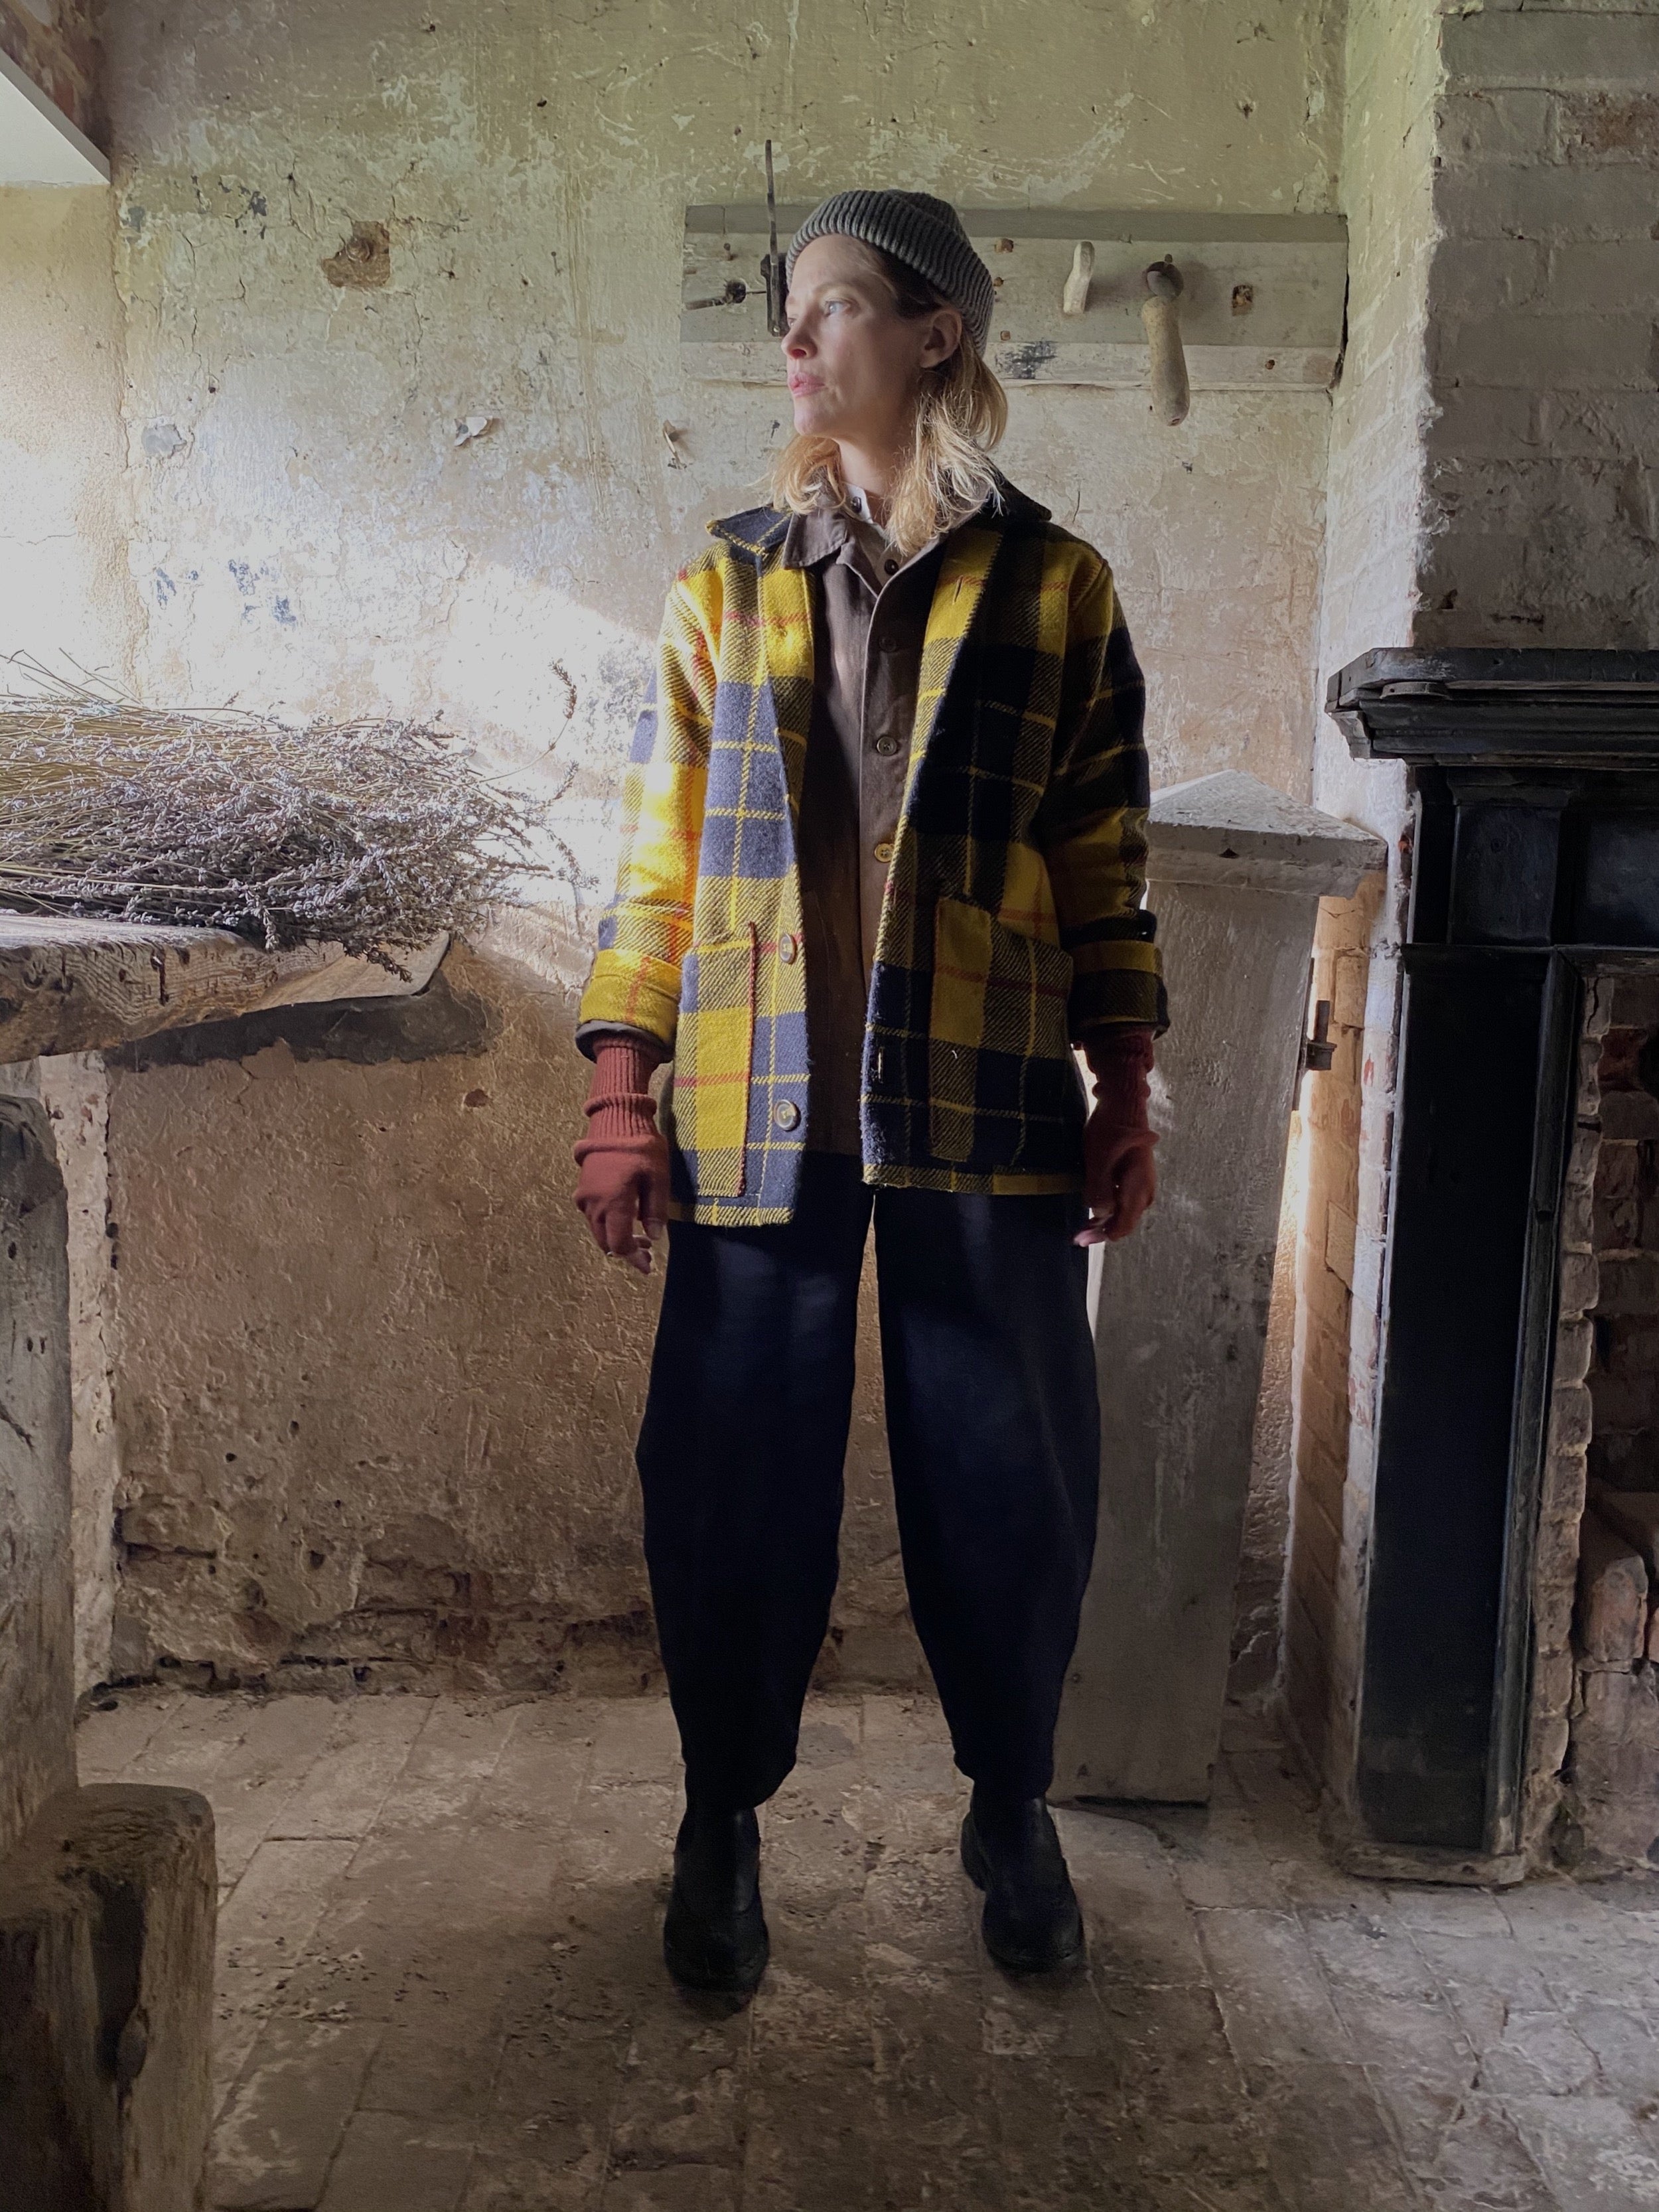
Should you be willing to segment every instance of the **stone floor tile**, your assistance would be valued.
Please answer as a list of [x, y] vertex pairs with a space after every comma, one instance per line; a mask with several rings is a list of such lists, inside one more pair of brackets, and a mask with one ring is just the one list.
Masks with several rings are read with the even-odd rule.
[[830, 2208], [879, 2204], [874, 2074], [868, 2044], [861, 2054], [843, 2051], [798, 2052], [757, 2048], [749, 2080], [743, 2179], [743, 2212], [830, 2212]]
[[625, 1786], [614, 1780], [584, 1789], [567, 1843], [568, 1876], [573, 1883], [618, 1885], [643, 1880], [659, 1887], [665, 1903], [672, 1871], [672, 1844], [683, 1810], [683, 1799], [678, 1788], [657, 1780]]
[[437, 1700], [404, 1694], [363, 1695], [342, 1700], [333, 1707], [333, 1723], [311, 1767], [272, 1825], [270, 1833], [279, 1838], [361, 1838], [369, 1833], [418, 1735], [433, 1712]]
[[702, 2165], [677, 2165], [646, 2171], [615, 2169], [606, 2178], [599, 2201], [604, 2212], [740, 2212], [742, 2180], [741, 2172]]
[[1214, 1991], [1202, 1984], [1178, 1984], [1135, 1990], [1103, 1983], [1097, 1989], [1108, 2039], [1103, 2065], [1127, 2111], [1146, 2121], [1205, 2126], [1236, 2118], [1243, 2106], [1243, 2075]]
[[596, 1793], [612, 1784], [630, 1788], [652, 1783], [679, 1792], [682, 1778], [678, 1737], [672, 1711], [665, 1698], [596, 1699], [588, 1703], [595, 1721], [590, 1786]]
[[217, 2100], [222, 2103], [238, 2078], [265, 2018], [282, 2003], [356, 1848], [350, 1842], [317, 1840], [265, 1844], [257, 1851], [247, 1870], [220, 1911], [217, 1927], [214, 2066]]
[[1390, 2124], [1363, 2069], [1356, 2064], [1302, 2062], [1252, 2070], [1251, 2081], [1255, 2120], [1266, 2148], [1269, 2172], [1288, 2212], [1419, 2212], [1425, 2200], [1419, 2183], [1405, 2171]]
[[616, 2166], [649, 2168], [684, 2162], [735, 2169], [743, 2162], [747, 2080], [752, 2023], [743, 2014], [707, 2018], [689, 2010], [665, 2008], [635, 2031], [622, 2067], [611, 2112], [611, 2155]]
[[1293, 1893], [1282, 1869], [1261, 1848], [1249, 1808], [1240, 1805], [1213, 1808], [1179, 1807], [1160, 1811], [1149, 1823], [1167, 1850], [1170, 1870], [1185, 1901], [1191, 1906], [1207, 1908], [1241, 1906], [1280, 1911], [1291, 1910]]
[[1429, 2106], [1449, 2114], [1474, 2081], [1480, 2063], [1472, 2041], [1409, 1933], [1358, 1904], [1344, 1907], [1304, 1908], [1300, 1916], [1353, 2050], [1374, 2075], [1392, 2073], [1432, 2087]]
[[211, 1696], [177, 1692], [167, 1693], [167, 1711], [139, 1758], [130, 1762], [126, 1778], [153, 1784], [193, 1788], [206, 1793], [217, 1766], [241, 1742], [253, 1701], [238, 1697]]
[[581, 2098], [524, 2114], [491, 2114], [480, 2128], [461, 2212], [594, 2212], [604, 2185], [609, 2126], [609, 2108]]
[[206, 1789], [215, 1814], [216, 1848], [221, 1879], [236, 1881], [261, 1842], [277, 1826], [329, 1736], [338, 1711], [332, 1699], [313, 1696], [283, 1696], [264, 1700], [245, 1706], [242, 1734], [214, 1768]]
[[125, 1779], [129, 1767], [142, 1759], [178, 1702], [178, 1694], [149, 1686], [111, 1692], [87, 1712], [76, 1727], [76, 1743], [78, 1779], [82, 1785]]
[[1336, 2011], [1308, 1936], [1296, 1916], [1246, 1908], [1226, 1908], [1198, 1915], [1201, 1947], [1213, 1981], [1230, 2042], [1241, 2063], [1253, 2067], [1352, 2059], [1350, 2040]]
[[1486, 2093], [1506, 2098], [1540, 2095], [1568, 2095], [1599, 2088], [1600, 2076], [1595, 2057], [1560, 2013], [1510, 2010], [1500, 2038], [1485, 2045], [1480, 2053], [1479, 2087]]
[[1383, 1892], [1391, 1917], [1414, 1932], [1458, 1941], [1478, 1936], [1500, 1942], [1510, 1937], [1510, 1923], [1503, 1911], [1500, 1893], [1479, 1887], [1423, 1884], [1389, 1884]]
[[1180, 1889], [1170, 1856], [1147, 1830], [1089, 1813], [1066, 1815], [1057, 1822], [1086, 1927], [1091, 1970], [1098, 1982], [1109, 1980], [1136, 1987], [1206, 1981], [1208, 1975], [1199, 1942], [1199, 1921]]
[[907, 1850], [877, 1837], [866, 1844], [866, 1875], [861, 1899], [865, 1937], [871, 1971], [884, 1979], [929, 1967], [948, 1972], [977, 1968], [980, 1899], [963, 1874], [955, 1839], [926, 1852]]
[[416, 1739], [377, 1817], [376, 1827], [385, 1832], [404, 1829], [418, 1830], [465, 1820], [471, 1813], [483, 1784], [489, 1779], [520, 1719], [523, 1707], [497, 1699], [468, 1700], [441, 1698]]
[[[765, 1807], [762, 1820], [763, 1856], [762, 1875], [765, 1897], [793, 1911], [821, 1911], [862, 1897], [869, 1869], [867, 1840], [854, 1820], [848, 1818], [844, 1789], [814, 1798], [787, 1788]], [[849, 1776], [854, 1770], [848, 1767], [822, 1771]]]
[[1373, 2073], [1373, 2087], [1407, 2144], [1410, 2166], [1435, 2212], [1568, 2212], [1558, 2203], [1511, 2119], [1497, 2099], [1478, 2094], [1460, 2096], [1431, 2115], [1425, 2105], [1436, 2094], [1431, 2087]]
[[252, 2061], [219, 2120], [214, 2136], [210, 2195], [212, 2204], [228, 2212], [313, 2212], [322, 2200], [331, 2166], [345, 2131], [379, 2034], [374, 2027], [307, 2021], [280, 2015], [264, 2025]]
[[467, 2184], [473, 2151], [472, 2133], [384, 2112], [359, 2111], [351, 2118], [331, 2166], [318, 2212], [457, 2212]]
[[502, 1993], [497, 1978], [463, 1990], [421, 1982], [397, 2004], [394, 2018], [384, 2027], [359, 2100], [362, 2110], [439, 2123], [476, 2125], [491, 2106], [500, 2054], [507, 2032], [501, 2021]]
[[1565, 2212], [1651, 2212], [1659, 2203], [1659, 2154], [1623, 2106], [1607, 2097], [1545, 2095], [1507, 2100], [1507, 2110]]
[[775, 1913], [771, 1917], [773, 1960], [750, 2008], [757, 2046], [784, 2045], [794, 2051], [839, 2051], [867, 2053], [871, 2037], [871, 1994], [865, 1978], [860, 1912], [854, 1905], [836, 1915], [806, 1925], [793, 1923]]
[[581, 1790], [589, 1776], [604, 1700], [548, 1698], [520, 1707], [514, 1730], [497, 1764], [480, 1790], [474, 1817], [477, 1825], [529, 1830], [547, 1837], [564, 1834], [574, 1820]]
[[1659, 2037], [1652, 2020], [1638, 2007], [1616, 2004], [1598, 1996], [1571, 2000], [1564, 2008], [1564, 2018], [1577, 2037], [1594, 2054], [1601, 2088], [1625, 2101], [1638, 2106], [1659, 2100]]

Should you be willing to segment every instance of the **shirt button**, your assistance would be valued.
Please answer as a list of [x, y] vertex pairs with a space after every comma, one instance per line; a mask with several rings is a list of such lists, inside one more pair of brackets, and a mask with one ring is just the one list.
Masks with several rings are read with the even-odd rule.
[[897, 573], [900, 564], [896, 559], [890, 558], [884, 562], [884, 571], [887, 575], [890, 576]]
[[799, 1123], [801, 1116], [799, 1107], [793, 1100], [782, 1099], [776, 1103], [772, 1117], [777, 1127], [786, 1131], [793, 1130]]
[[792, 933], [785, 933], [780, 938], [778, 944], [778, 955], [780, 961], [786, 964], [793, 963], [797, 956], [798, 949], [797, 940]]
[[873, 748], [876, 753], [884, 757], [890, 757], [897, 754], [900, 749], [899, 740], [888, 735], [875, 738]]
[[888, 840], [883, 840], [874, 844], [873, 855], [879, 861], [885, 863], [890, 861], [894, 849], [893, 843]]

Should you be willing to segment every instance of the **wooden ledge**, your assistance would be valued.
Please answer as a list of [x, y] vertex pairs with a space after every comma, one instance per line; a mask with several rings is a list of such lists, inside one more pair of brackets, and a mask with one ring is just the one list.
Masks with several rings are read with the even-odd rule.
[[227, 931], [0, 912], [0, 1062], [111, 1048], [167, 1030], [279, 1006], [336, 1000], [410, 995], [428, 984], [449, 945], [442, 933], [418, 950], [392, 955], [408, 972], [407, 981], [335, 944], [315, 944], [272, 954]]

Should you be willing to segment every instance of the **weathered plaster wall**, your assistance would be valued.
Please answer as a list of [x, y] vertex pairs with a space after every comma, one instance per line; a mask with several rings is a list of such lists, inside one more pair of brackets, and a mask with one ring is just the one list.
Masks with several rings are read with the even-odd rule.
[[[110, 70], [129, 382], [125, 419], [144, 696], [441, 716], [532, 777], [574, 766], [567, 829], [603, 887], [617, 780], [666, 580], [709, 514], [752, 501], [783, 395], [684, 382], [677, 354], [683, 205], [757, 191], [761, 139], [775, 137], [788, 197], [885, 176], [975, 201], [1316, 211], [1334, 204], [1336, 44], [1313, 0], [1169, 6], [1058, 0], [1035, 21], [983, 1], [909, 0], [869, 15], [827, 3], [411, 12], [376, 0], [353, 8], [136, 0], [115, 17]], [[121, 1663], [163, 1652], [246, 1672], [288, 1656], [391, 1669], [434, 1654], [483, 1677], [528, 1680], [643, 1646], [629, 1454], [650, 1332], [652, 1292], [605, 1270], [566, 1197], [582, 1071], [568, 1042], [592, 896], [456, 959], [455, 985], [483, 1009], [475, 1050], [366, 1066], [270, 1048], [246, 1061], [117, 1073], [109, 1121], [122, 1304], [127, 1563]], [[1328, 401], [1322, 393], [1201, 395], [1181, 431], [1158, 429], [1137, 394], [1016, 392], [1005, 465], [1111, 556], [1150, 674], [1158, 780], [1235, 765], [1305, 796]], [[908, 1668], [875, 1394], [866, 1387], [855, 1429], [842, 1627], [849, 1668]]]
[[[1325, 902], [1315, 950], [1314, 996], [1331, 1000], [1334, 1065], [1304, 1085], [1305, 1165], [1294, 1384], [1294, 1481], [1282, 1683], [1288, 1717], [1310, 1756], [1340, 1786], [1351, 1746], [1370, 1499], [1370, 1453], [1392, 1127], [1399, 944], [1407, 887], [1407, 796], [1401, 772], [1353, 763], [1334, 727], [1321, 717], [1315, 748], [1315, 804], [1376, 830], [1392, 850], [1388, 881], [1369, 883], [1352, 902]], [[1424, 438], [1431, 408], [1426, 359], [1429, 270], [1436, 234], [1431, 196], [1440, 19], [1431, 0], [1354, 0], [1347, 21], [1342, 198], [1350, 228], [1349, 342], [1333, 415], [1323, 585], [1316, 652], [1321, 679], [1370, 646], [1411, 640], [1425, 554]]]
[[[21, 188], [0, 190], [0, 655], [26, 652], [62, 675], [74, 675], [71, 661], [130, 684], [140, 607], [128, 571], [129, 505], [122, 429], [122, 320], [112, 272], [114, 212], [111, 193], [103, 187]], [[14, 672], [0, 659], [0, 690], [15, 682]]]
[[100, 82], [100, 64], [95, 9], [88, 0], [0, 0], [0, 50], [21, 68], [58, 107], [94, 143], [101, 147], [106, 143], [107, 121]]

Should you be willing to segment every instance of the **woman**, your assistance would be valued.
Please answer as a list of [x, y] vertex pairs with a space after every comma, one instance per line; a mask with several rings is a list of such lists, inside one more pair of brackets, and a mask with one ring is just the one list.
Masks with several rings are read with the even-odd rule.
[[[716, 544], [677, 577], [627, 776], [617, 894], [603, 916], [576, 1036], [595, 1063], [576, 1199], [603, 1250], [644, 1271], [665, 1220], [671, 1252], [639, 1449], [647, 1566], [687, 1778], [664, 1952], [683, 1984], [742, 1992], [767, 1961], [755, 1810], [785, 1779], [834, 1592], [860, 1257], [874, 1217], [888, 1430], [909, 1603], [972, 1797], [961, 1841], [992, 1955], [1012, 1970], [1050, 1969], [1083, 1956], [1083, 1926], [1043, 1793], [1095, 1530], [1098, 1423], [1081, 1246], [1129, 1234], [1156, 1190], [1145, 1106], [1152, 1038], [1166, 1019], [1152, 919], [1140, 908], [1147, 784], [1141, 680], [1104, 562], [994, 469], [1006, 403], [983, 358], [994, 284], [949, 204], [918, 193], [851, 191], [823, 202], [792, 242], [784, 348], [796, 433], [775, 469], [773, 504], [712, 524]], [[673, 1057], [659, 1130], [648, 1078]], [[1087, 1114], [1073, 1044], [1087, 1054], [1097, 1104]]]

